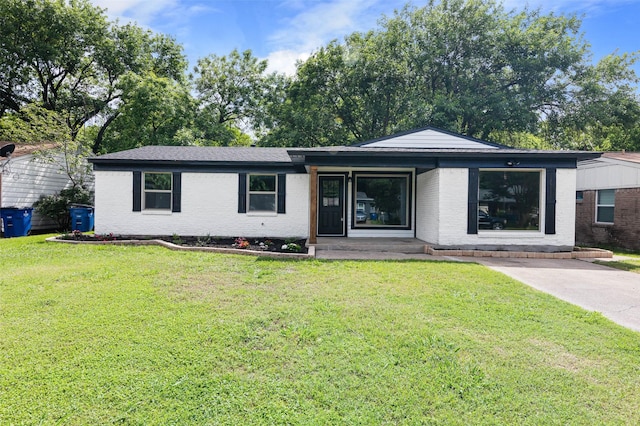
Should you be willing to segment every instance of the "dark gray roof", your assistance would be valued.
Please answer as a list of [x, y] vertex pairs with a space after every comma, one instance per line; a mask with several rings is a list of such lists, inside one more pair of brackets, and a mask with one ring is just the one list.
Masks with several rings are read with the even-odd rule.
[[112, 153], [90, 158], [89, 161], [93, 163], [118, 161], [153, 162], [198, 162], [221, 163], [274, 163], [290, 164], [291, 160], [285, 148], [233, 147], [208, 147], [186, 146], [144, 146], [144, 147]]

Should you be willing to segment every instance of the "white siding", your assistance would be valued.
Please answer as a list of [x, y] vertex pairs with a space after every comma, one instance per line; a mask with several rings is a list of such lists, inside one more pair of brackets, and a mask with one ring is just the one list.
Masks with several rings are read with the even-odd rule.
[[133, 189], [133, 177], [131, 172], [117, 172], [97, 171], [96, 175], [95, 233], [110, 233], [126, 235], [174, 235], [264, 237], [308, 237], [309, 217], [309, 200], [308, 174], [286, 174], [286, 214], [266, 214], [238, 213], [238, 174], [228, 173], [182, 173], [181, 200], [181, 213], [161, 212], [132, 212]]
[[427, 241], [439, 246], [462, 247], [487, 247], [506, 248], [510, 246], [536, 246], [571, 247], [575, 244], [575, 191], [576, 173], [575, 169], [557, 169], [556, 206], [556, 234], [550, 235], [544, 234], [544, 216], [545, 174], [543, 170], [540, 195], [541, 199], [541, 227], [540, 231], [489, 231], [479, 230], [478, 234], [467, 234], [467, 203], [468, 169], [440, 169], [439, 196], [439, 234], [437, 240], [433, 241], [425, 236]]
[[625, 188], [633, 188], [640, 187], [640, 164], [636, 163], [620, 161], [604, 158], [602, 158], [579, 164], [577, 174], [577, 190], [583, 191], [588, 190], [612, 189]]
[[498, 149], [495, 147], [462, 137], [456, 136], [429, 129], [421, 131], [406, 134], [363, 145], [364, 147], [397, 148], [442, 149]]
[[440, 177], [440, 169], [435, 169], [422, 174], [418, 175], [417, 179], [416, 198], [416, 237], [421, 240], [428, 242], [434, 242], [439, 240], [439, 232], [440, 218], [439, 214], [440, 208], [439, 199], [440, 189], [439, 185]]
[[[70, 178], [63, 172], [63, 155], [54, 156], [54, 162], [43, 161], [31, 154], [10, 159], [4, 163], [4, 171], [2, 175], [1, 202], [1, 207], [17, 207], [21, 208], [30, 207], [43, 195], [50, 195], [56, 193], [65, 188], [71, 186]], [[48, 218], [41, 217], [34, 211], [32, 225], [32, 230], [54, 229], [56, 224]], [[92, 190], [92, 180], [89, 184]]]

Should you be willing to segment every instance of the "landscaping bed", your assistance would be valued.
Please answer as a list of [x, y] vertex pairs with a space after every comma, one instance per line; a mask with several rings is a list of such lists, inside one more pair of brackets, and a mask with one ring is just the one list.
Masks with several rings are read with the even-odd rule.
[[55, 239], [65, 241], [90, 242], [113, 242], [136, 241], [145, 241], [158, 240], [178, 246], [197, 248], [209, 248], [232, 249], [246, 251], [268, 252], [275, 253], [291, 253], [308, 254], [308, 249], [305, 245], [306, 239], [256, 238], [232, 237], [190, 236], [140, 236], [105, 234], [84, 233], [77, 231], [72, 232], [60, 235]]

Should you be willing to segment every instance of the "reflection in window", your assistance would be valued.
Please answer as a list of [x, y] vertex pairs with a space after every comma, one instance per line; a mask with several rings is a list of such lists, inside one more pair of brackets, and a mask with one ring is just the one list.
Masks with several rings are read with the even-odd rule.
[[540, 171], [514, 171], [480, 171], [478, 229], [500, 230], [504, 229], [519, 230], [539, 230], [540, 194]]
[[249, 175], [249, 212], [260, 211], [276, 212], [276, 175]]
[[410, 202], [409, 197], [410, 186], [409, 181], [409, 175], [359, 175], [355, 175], [355, 190], [356, 198], [355, 202], [354, 223], [356, 227], [407, 227], [409, 223]]
[[596, 217], [596, 222], [603, 223], [614, 223], [615, 190], [611, 189], [606, 190], [598, 190], [597, 196]]
[[148, 173], [144, 173], [144, 209], [163, 210], [171, 210], [172, 188], [172, 173]]

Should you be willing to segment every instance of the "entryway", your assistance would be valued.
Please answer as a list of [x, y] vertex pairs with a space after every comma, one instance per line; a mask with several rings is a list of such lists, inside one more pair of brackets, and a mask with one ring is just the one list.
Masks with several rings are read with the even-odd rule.
[[346, 236], [345, 203], [345, 175], [318, 175], [318, 227], [317, 234], [320, 236]]

